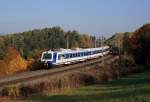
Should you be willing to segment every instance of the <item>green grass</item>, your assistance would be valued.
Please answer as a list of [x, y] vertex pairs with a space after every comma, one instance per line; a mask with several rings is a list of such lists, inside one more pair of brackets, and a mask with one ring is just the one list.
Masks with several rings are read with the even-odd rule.
[[28, 98], [20, 102], [150, 102], [150, 70], [143, 73], [138, 74], [134, 75], [130, 75], [129, 77], [121, 78], [118, 80], [114, 80], [110, 82], [104, 83], [100, 83], [93, 85], [91, 85], [77, 89], [68, 90], [62, 93], [52, 94], [45, 95], [41, 96], [34, 96], [30, 98]]

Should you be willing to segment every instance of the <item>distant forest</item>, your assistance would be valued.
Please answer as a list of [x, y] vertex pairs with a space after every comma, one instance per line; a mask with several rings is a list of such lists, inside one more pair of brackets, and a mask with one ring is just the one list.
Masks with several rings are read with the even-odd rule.
[[150, 66], [150, 23], [146, 23], [148, 24], [145, 24], [141, 27], [135, 31], [133, 32], [127, 32], [121, 33], [117, 33], [110, 38], [106, 41], [108, 45], [115, 46], [119, 47], [122, 51], [122, 53], [127, 54], [133, 57], [134, 59], [137, 64], [149, 64]]
[[68, 48], [72, 48], [81, 47], [81, 48], [94, 47], [95, 37], [91, 36], [90, 36], [87, 34], [79, 34], [79, 32], [74, 30], [72, 31], [64, 31], [62, 28], [58, 27], [51, 27], [53, 28], [35, 29], [35, 30], [18, 33], [13, 34], [9, 34], [0, 36], [0, 59], [2, 59], [4, 58], [9, 47], [13, 47], [17, 49], [17, 50], [23, 58], [27, 59], [29, 58], [33, 58], [41, 51], [52, 49], [67, 48], [68, 45]]

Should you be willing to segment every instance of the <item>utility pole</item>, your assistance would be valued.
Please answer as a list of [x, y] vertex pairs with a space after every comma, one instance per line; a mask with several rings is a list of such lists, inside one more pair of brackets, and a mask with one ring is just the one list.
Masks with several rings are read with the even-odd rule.
[[104, 59], [104, 55], [103, 51], [104, 41], [103, 36], [101, 36], [101, 41], [102, 53], [102, 67], [106, 66], [105, 65]]
[[95, 43], [94, 41], [95, 45], [95, 49], [96, 47], [96, 35], [95, 38]]
[[66, 41], [67, 39], [67, 49], [69, 49], [69, 35], [67, 33], [66, 37], [67, 37]]

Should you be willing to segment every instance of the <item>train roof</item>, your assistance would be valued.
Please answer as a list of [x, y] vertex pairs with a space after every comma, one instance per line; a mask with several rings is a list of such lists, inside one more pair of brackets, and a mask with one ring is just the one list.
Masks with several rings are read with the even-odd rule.
[[99, 50], [105, 48], [109, 48], [109, 46], [102, 46], [104, 47], [91, 48], [82, 49], [84, 48], [69, 49], [65, 49], [61, 48], [60, 50], [54, 51], [48, 50], [50, 51], [44, 51], [46, 52], [50, 52], [48, 53], [52, 52], [63, 53], [68, 53], [79, 52], [90, 51]]

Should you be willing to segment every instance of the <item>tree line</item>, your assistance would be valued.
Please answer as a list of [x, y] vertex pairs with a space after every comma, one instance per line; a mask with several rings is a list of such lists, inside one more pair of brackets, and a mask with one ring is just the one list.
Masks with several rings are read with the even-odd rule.
[[[79, 34], [79, 32], [75, 30], [71, 31], [65, 31], [60, 27], [51, 27], [53, 28], [35, 29], [35, 30], [18, 33], [13, 34], [9, 34], [1, 36], [0, 37], [0, 59], [3, 59], [5, 56], [8, 48], [11, 47], [15, 47], [22, 57], [26, 59], [30, 58], [34, 58], [39, 51], [47, 50], [51, 49], [68, 48], [66, 47], [70, 48], [81, 47], [81, 48], [94, 47], [94, 42], [95, 38], [94, 36], [90, 36], [87, 34]], [[67, 44], [68, 42], [68, 46]]]

